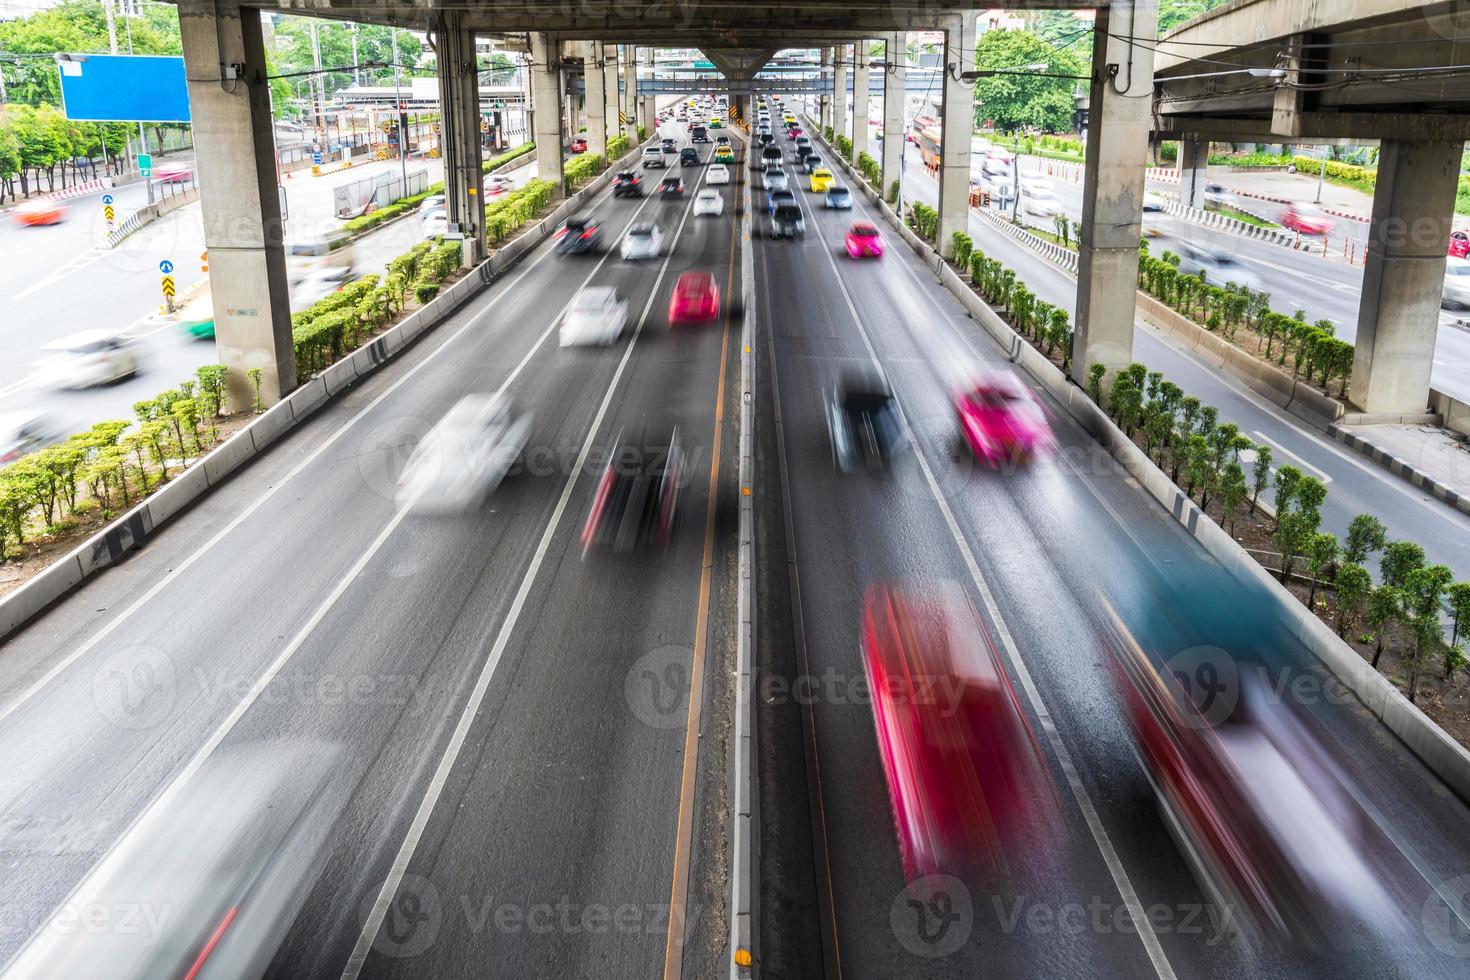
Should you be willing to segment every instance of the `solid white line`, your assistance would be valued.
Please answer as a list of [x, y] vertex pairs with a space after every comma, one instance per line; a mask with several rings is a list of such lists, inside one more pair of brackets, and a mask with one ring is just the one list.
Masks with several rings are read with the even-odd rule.
[[1307, 461], [1297, 454], [1286, 448], [1263, 432], [1255, 430], [1251, 433], [1263, 442], [1273, 447], [1279, 452], [1294, 460], [1318, 478], [1324, 485], [1332, 482], [1333, 478], [1324, 471]]
[[[1009, 629], [975, 559], [973, 552], [944, 496], [918, 441], [910, 438], [912, 450], [946, 523], [1006, 652], [1007, 658], [1017, 676], [1058, 760], [1074, 798], [1085, 819], [1095, 843], [1138, 930], [1138, 934], [1159, 980], [1175, 980], [1175, 975], [1127, 873], [1076, 769], [1047, 707], [1021, 656]], [[882, 375], [886, 373], [829, 248], [823, 248], [843, 296], [850, 315], [878, 372]], [[914, 432], [905, 419], [905, 427]]]
[[[0, 724], [150, 601], [270, 500], [278, 492], [330, 448], [358, 423], [483, 319], [495, 311], [497, 303], [485, 302], [484, 309], [472, 316], [440, 345], [332, 434], [324, 443], [308, 455], [279, 481], [273, 484], [250, 505], [75, 650], [57, 663], [10, 703], [0, 708]], [[544, 251], [503, 288], [502, 295], [515, 289], [554, 250], [546, 246]], [[484, 295], [495, 287], [492, 283], [477, 299], [483, 302], [490, 297]]]
[[[361, 972], [395, 893], [402, 881], [488, 691], [489, 686], [563, 516], [575, 487], [643, 329], [676, 250], [672, 246], [664, 259], [634, 331], [585, 438], [576, 461], [516, 593], [512, 603], [437, 768], [341, 975], [342, 980], [355, 980]], [[691, 195], [673, 240], [676, 247], [692, 209]]]

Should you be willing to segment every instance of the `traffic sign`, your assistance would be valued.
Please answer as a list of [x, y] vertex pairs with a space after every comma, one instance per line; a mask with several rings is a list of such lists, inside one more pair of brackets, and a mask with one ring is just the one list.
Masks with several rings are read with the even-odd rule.
[[174, 277], [166, 275], [161, 278], [162, 292], [165, 297], [173, 297], [176, 291]]
[[151, 166], [152, 162], [150, 154], [145, 154], [141, 153], [137, 155], [137, 165], [141, 176], [147, 177], [151, 175]]
[[482, 118], [480, 124], [480, 129], [481, 133], [488, 133], [490, 129], [489, 119]]
[[114, 200], [113, 196], [110, 194], [104, 194], [102, 198], [103, 205], [109, 205], [113, 204]]
[[113, 224], [115, 217], [115, 212], [113, 207], [110, 203], [104, 206], [104, 216], [109, 225]]
[[171, 261], [167, 260], [162, 260], [159, 264], [160, 272], [166, 276], [173, 272], [174, 267]]
[[321, 165], [323, 161], [323, 154], [319, 151], [313, 151], [312, 158], [313, 165]]

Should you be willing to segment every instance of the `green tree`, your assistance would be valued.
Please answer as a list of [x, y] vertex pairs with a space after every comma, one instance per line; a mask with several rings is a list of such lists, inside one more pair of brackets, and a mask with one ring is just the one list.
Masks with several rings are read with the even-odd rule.
[[1369, 596], [1374, 589], [1371, 574], [1361, 564], [1345, 561], [1337, 567], [1334, 582], [1338, 608], [1337, 631], [1339, 636], [1343, 636], [1349, 619], [1356, 621], [1361, 614]]
[[1380, 585], [1372, 590], [1367, 599], [1366, 614], [1366, 621], [1375, 638], [1375, 649], [1371, 664], [1376, 669], [1385, 646], [1387, 630], [1404, 615], [1404, 595], [1402, 591], [1390, 585]]
[[1380, 577], [1384, 584], [1400, 589], [1407, 589], [1409, 576], [1416, 570], [1424, 566], [1426, 559], [1424, 549], [1416, 543], [1407, 541], [1394, 541], [1386, 544], [1380, 559]]
[[1258, 445], [1254, 449], [1255, 457], [1252, 470], [1251, 505], [1251, 512], [1255, 513], [1258, 506], [1259, 497], [1270, 481], [1271, 474], [1272, 452], [1270, 446]]
[[1349, 525], [1344, 550], [1344, 558], [1348, 563], [1365, 564], [1369, 555], [1383, 549], [1386, 539], [1386, 528], [1377, 517], [1367, 514], [1362, 514], [1353, 518]]
[[1307, 604], [1309, 608], [1313, 607], [1320, 577], [1338, 561], [1341, 551], [1336, 535], [1320, 531], [1312, 537], [1305, 552], [1307, 565], [1312, 577]]
[[[1075, 108], [1072, 79], [1043, 76], [1081, 74], [1082, 64], [1073, 53], [1058, 48], [1037, 34], [1025, 30], [995, 29], [981, 35], [976, 52], [976, 66], [980, 69], [1012, 72], [981, 79], [976, 84], [976, 125], [988, 119], [1000, 130], [1011, 133], [1024, 127], [1055, 132], [1070, 129]], [[1046, 64], [1046, 68], [1039, 72], [1015, 71], [1031, 64]]]
[[1470, 582], [1458, 582], [1449, 586], [1446, 590], [1446, 598], [1448, 606], [1453, 618], [1452, 628], [1451, 645], [1457, 644], [1460, 633], [1460, 628], [1462, 621], [1470, 621]]

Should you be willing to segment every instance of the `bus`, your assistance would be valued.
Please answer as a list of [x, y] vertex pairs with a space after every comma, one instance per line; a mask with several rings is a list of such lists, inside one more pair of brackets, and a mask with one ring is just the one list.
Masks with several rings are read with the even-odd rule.
[[917, 116], [913, 122], [910, 132], [910, 139], [919, 149], [925, 166], [930, 169], [939, 168], [941, 161], [941, 143], [942, 135], [938, 120], [930, 116]]

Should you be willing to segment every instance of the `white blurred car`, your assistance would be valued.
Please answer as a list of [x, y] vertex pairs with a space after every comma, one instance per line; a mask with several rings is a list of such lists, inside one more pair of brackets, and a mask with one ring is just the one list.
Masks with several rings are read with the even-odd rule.
[[724, 201], [722, 196], [717, 190], [703, 189], [697, 193], [692, 210], [696, 216], [705, 215], [721, 216], [723, 212]]
[[1020, 206], [1023, 211], [1030, 215], [1042, 217], [1050, 217], [1062, 211], [1061, 203], [1049, 189], [1033, 190], [1023, 184]]
[[1446, 266], [1442, 297], [1442, 305], [1455, 308], [1462, 308], [1470, 306], [1470, 260], [1450, 258], [1446, 260]]
[[728, 185], [730, 182], [730, 173], [728, 167], [723, 164], [713, 164], [707, 169], [706, 176], [706, 183], [710, 185]]
[[129, 342], [123, 336], [100, 330], [82, 332], [57, 340], [41, 348], [42, 356], [33, 367], [32, 381], [42, 388], [68, 390], [85, 388], [108, 384], [135, 375], [138, 364]]
[[587, 286], [577, 294], [559, 326], [559, 346], [604, 345], [615, 342], [625, 329], [628, 318], [627, 302], [621, 298], [612, 286]]
[[447, 212], [443, 207], [424, 212], [421, 222], [423, 237], [428, 238], [445, 235], [448, 230]]
[[44, 448], [61, 440], [64, 434], [60, 427], [48, 416], [32, 410], [25, 410], [0, 414], [0, 466], [10, 463], [24, 455]]
[[633, 261], [654, 259], [662, 254], [664, 243], [662, 232], [656, 224], [649, 222], [640, 222], [632, 225], [625, 234], [620, 245], [620, 254], [623, 259]]
[[783, 170], [778, 167], [767, 166], [764, 175], [764, 186], [768, 191], [788, 189], [789, 185], [787, 176]]
[[496, 489], [519, 456], [527, 440], [531, 423], [530, 415], [516, 416], [510, 397], [504, 394], [471, 394], [458, 401], [418, 444], [400, 476], [396, 493], [397, 503], [408, 505], [414, 514], [455, 514], [478, 508]]

